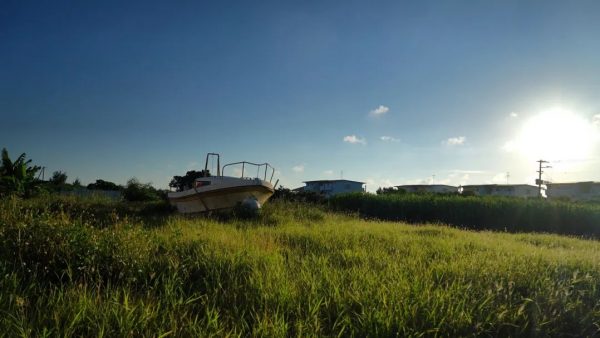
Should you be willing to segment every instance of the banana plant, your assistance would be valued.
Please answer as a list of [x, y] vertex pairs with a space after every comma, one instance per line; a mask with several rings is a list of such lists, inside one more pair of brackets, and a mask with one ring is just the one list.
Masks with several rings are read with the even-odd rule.
[[11, 161], [7, 150], [3, 147], [1, 155], [0, 178], [0, 195], [14, 194], [27, 197], [33, 193], [37, 187], [38, 180], [35, 178], [35, 174], [42, 168], [38, 166], [30, 166], [31, 160], [26, 160], [26, 154], [22, 153], [15, 161]]

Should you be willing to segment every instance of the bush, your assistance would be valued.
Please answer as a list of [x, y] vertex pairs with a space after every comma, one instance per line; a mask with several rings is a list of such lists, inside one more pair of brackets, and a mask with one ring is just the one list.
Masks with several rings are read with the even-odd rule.
[[277, 189], [276, 189], [271, 199], [274, 200], [280, 200], [298, 202], [305, 202], [317, 204], [325, 204], [327, 200], [325, 196], [312, 191], [295, 190], [291, 190], [282, 186], [281, 186]]

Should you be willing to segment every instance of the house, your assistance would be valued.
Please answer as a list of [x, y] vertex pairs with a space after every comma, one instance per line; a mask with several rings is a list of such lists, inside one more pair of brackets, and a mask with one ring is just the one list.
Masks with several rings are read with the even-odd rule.
[[559, 183], [547, 183], [546, 195], [549, 199], [566, 198], [577, 201], [583, 201], [596, 200], [600, 201], [600, 182], [594, 182], [591, 181], [587, 182]]
[[338, 180], [325, 180], [305, 181], [306, 186], [304, 187], [303, 191], [314, 192], [325, 195], [326, 197], [330, 197], [334, 195], [342, 193], [357, 192], [365, 192], [364, 182], [353, 181], [349, 180], [340, 179]]
[[453, 193], [457, 193], [459, 188], [455, 186], [436, 184], [431, 184], [429, 185], [404, 185], [396, 186], [397, 189], [409, 193], [436, 193], [440, 194]]
[[539, 188], [536, 186], [524, 184], [486, 184], [482, 185], [465, 185], [460, 188], [460, 192], [463, 194], [473, 194], [479, 196], [501, 196], [524, 197], [535, 197], [539, 196]]

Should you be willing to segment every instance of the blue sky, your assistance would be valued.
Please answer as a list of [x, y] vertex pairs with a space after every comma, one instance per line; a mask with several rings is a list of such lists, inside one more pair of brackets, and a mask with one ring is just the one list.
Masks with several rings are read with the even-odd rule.
[[[245, 160], [273, 163], [284, 186], [297, 187], [305, 180], [343, 177], [367, 182], [369, 190], [385, 185], [430, 182], [454, 184], [506, 183], [506, 172], [510, 172], [509, 183], [533, 183], [537, 159], [542, 156], [554, 162], [546, 177], [557, 181], [600, 180], [600, 98], [600, 1], [416, 1], [412, 2], [334, 1], [295, 2], [105, 1], [1, 1], [0, 6], [0, 142], [15, 156], [22, 152], [49, 171], [61, 170], [87, 184], [98, 178], [124, 183], [131, 176], [164, 188], [171, 177], [202, 166], [206, 152], [220, 152], [225, 162]], [[530, 128], [549, 118], [554, 122], [541, 133]], [[553, 152], [559, 141], [567, 150]], [[539, 145], [526, 136], [535, 134]]]

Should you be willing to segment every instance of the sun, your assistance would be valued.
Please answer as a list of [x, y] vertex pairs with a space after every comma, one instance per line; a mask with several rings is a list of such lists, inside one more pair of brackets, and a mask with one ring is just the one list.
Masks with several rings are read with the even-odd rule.
[[598, 139], [598, 131], [590, 121], [570, 111], [558, 108], [554, 108], [540, 113], [525, 121], [516, 140], [506, 146], [520, 151], [526, 157], [533, 159], [545, 159], [554, 161], [565, 160], [583, 160], [589, 158], [592, 154], [595, 144]]

